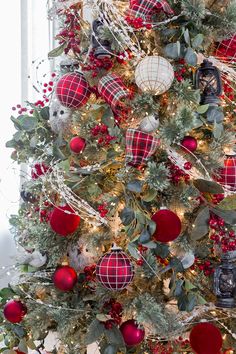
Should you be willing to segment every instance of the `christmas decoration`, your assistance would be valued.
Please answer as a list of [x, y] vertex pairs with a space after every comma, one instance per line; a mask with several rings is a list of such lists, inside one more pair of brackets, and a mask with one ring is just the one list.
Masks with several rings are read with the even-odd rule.
[[216, 52], [216, 57], [218, 57], [222, 60], [227, 62], [231, 62], [232, 64], [236, 61], [235, 57], [236, 51], [236, 35], [234, 34], [228, 38], [227, 38], [221, 41], [218, 46]]
[[76, 271], [72, 267], [65, 265], [58, 267], [54, 273], [53, 278], [53, 282], [56, 288], [60, 290], [65, 292], [70, 291], [73, 289], [76, 284], [78, 279]]
[[189, 136], [185, 136], [183, 140], [181, 142], [181, 147], [183, 147], [185, 152], [194, 152], [197, 148], [198, 144], [196, 139], [193, 137]]
[[70, 145], [69, 143], [71, 151], [77, 154], [83, 151], [86, 145], [86, 143], [85, 139], [84, 139], [80, 137], [77, 136], [75, 137], [70, 140]]
[[154, 114], [149, 116], [148, 116], [143, 119], [140, 124], [139, 128], [142, 132], [147, 133], [151, 133], [157, 130], [157, 129], [159, 125], [159, 120], [158, 115]]
[[129, 320], [125, 322], [120, 326], [120, 330], [121, 332], [125, 343], [128, 347], [132, 347], [138, 345], [143, 341], [145, 336], [145, 331], [134, 321], [136, 320]]
[[63, 106], [70, 108], [78, 108], [86, 104], [88, 100], [91, 93], [89, 86], [82, 74], [78, 73], [68, 73], [61, 77], [57, 83], [56, 88], [56, 93], [59, 100]]
[[102, 38], [100, 38], [100, 31], [101, 31], [103, 27], [103, 23], [100, 20], [96, 19], [98, 20], [94, 20], [92, 25], [93, 33], [92, 40], [92, 44], [94, 51], [94, 56], [98, 59], [110, 58], [112, 57], [112, 53], [111, 44], [108, 40], [102, 40]]
[[173, 15], [173, 11], [166, 0], [129, 0], [130, 2], [130, 9], [127, 13], [128, 16], [137, 18], [141, 18], [148, 22], [152, 22], [152, 16], [156, 13], [162, 11], [167, 14], [169, 15]]
[[196, 353], [201, 354], [219, 354], [223, 343], [222, 336], [220, 330], [214, 325], [205, 321], [194, 326], [190, 334], [190, 344], [192, 348]]
[[98, 282], [106, 288], [113, 290], [119, 291], [125, 289], [131, 282], [134, 276], [134, 272], [132, 264], [130, 260], [126, 254], [119, 247], [113, 246], [111, 251], [104, 255], [98, 262], [96, 268], [96, 275]]
[[137, 85], [143, 92], [147, 92], [154, 95], [160, 95], [167, 91], [171, 86], [173, 82], [174, 78], [174, 71], [172, 66], [165, 58], [158, 56], [148, 56], [142, 59], [136, 68], [135, 73], [135, 81]]
[[20, 323], [23, 319], [27, 312], [27, 308], [26, 307], [21, 301], [17, 300], [12, 300], [8, 302], [7, 302], [4, 308], [3, 312], [5, 319], [12, 323]]
[[215, 179], [225, 188], [232, 191], [236, 191], [236, 155], [227, 155], [225, 160], [224, 161], [224, 167], [217, 170], [216, 172]]
[[64, 205], [64, 206], [55, 207], [52, 212], [50, 218], [50, 225], [53, 231], [62, 236], [67, 236], [72, 233], [76, 231], [80, 223], [80, 217], [74, 213], [73, 209], [68, 205]]
[[56, 134], [63, 133], [69, 129], [71, 122], [71, 117], [72, 113], [70, 109], [63, 106], [57, 98], [58, 97], [53, 97], [50, 107], [49, 112], [49, 122], [52, 129]]
[[31, 170], [31, 176], [33, 180], [35, 180], [44, 175], [48, 172], [49, 168], [48, 166], [47, 166], [43, 163], [35, 163]]
[[36, 198], [33, 194], [27, 191], [23, 190], [20, 193], [20, 195], [24, 202], [35, 203], [37, 199]]
[[181, 231], [181, 222], [179, 218], [175, 213], [168, 209], [163, 207], [157, 212], [152, 216], [152, 220], [156, 223], [156, 230], [153, 236], [157, 241], [166, 243], [175, 240], [179, 235]]

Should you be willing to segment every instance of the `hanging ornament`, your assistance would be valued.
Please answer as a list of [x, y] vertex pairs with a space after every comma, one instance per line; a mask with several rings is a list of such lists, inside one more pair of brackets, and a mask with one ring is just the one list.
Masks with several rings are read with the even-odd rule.
[[194, 326], [190, 334], [190, 344], [193, 350], [198, 354], [219, 354], [223, 343], [222, 336], [220, 330], [214, 325], [205, 321]]
[[100, 33], [103, 27], [103, 23], [99, 20], [97, 19], [93, 21], [92, 26], [93, 33], [92, 38], [92, 47], [94, 50], [94, 54], [95, 58], [102, 60], [106, 58], [110, 58], [109, 59], [112, 57], [112, 53], [111, 44], [108, 40], [103, 40]]
[[69, 144], [70, 148], [70, 150], [76, 154], [77, 154], [81, 153], [84, 149], [86, 145], [86, 143], [85, 139], [84, 139], [80, 137], [77, 136], [71, 139]]
[[151, 133], [155, 131], [156, 131], [159, 126], [159, 119], [157, 114], [153, 114], [144, 118], [140, 123], [139, 129], [143, 132], [147, 133]]
[[98, 262], [96, 268], [96, 275], [98, 282], [106, 288], [113, 290], [117, 290], [117, 291], [125, 289], [129, 285], [132, 280], [134, 275], [134, 271], [133, 266], [128, 256], [123, 252], [121, 248], [114, 246], [111, 251], [104, 255]]
[[172, 15], [175, 13], [173, 11], [166, 0], [130, 0], [130, 8], [127, 13], [128, 16], [137, 18], [141, 18], [147, 22], [151, 22], [152, 20], [153, 15], [160, 12], [164, 12], [165, 14]]
[[75, 214], [73, 210], [69, 205], [65, 205], [65, 206], [54, 207], [50, 217], [50, 225], [53, 231], [62, 236], [66, 236], [76, 231], [80, 223], [80, 216], [76, 215]]
[[219, 44], [216, 51], [215, 56], [216, 57], [220, 58], [222, 61], [234, 64], [236, 61], [236, 34], [235, 34], [229, 38], [225, 39], [219, 43]]
[[23, 319], [27, 312], [27, 309], [25, 305], [21, 301], [17, 300], [11, 300], [5, 304], [3, 312], [5, 319], [12, 323], [20, 323]]
[[36, 198], [33, 194], [25, 190], [22, 190], [20, 193], [20, 195], [23, 201], [27, 203], [27, 202], [30, 203], [35, 203], [37, 199]]
[[75, 270], [71, 267], [67, 265], [63, 265], [63, 266], [58, 267], [54, 273], [53, 278], [53, 282], [56, 288], [60, 290], [65, 292], [70, 291], [73, 289], [76, 284], [78, 280], [77, 274]]
[[71, 108], [78, 108], [85, 105], [89, 98], [91, 93], [89, 86], [86, 80], [82, 74], [78, 73], [68, 73], [61, 77], [57, 83], [56, 88], [56, 93], [59, 100], [63, 106]]
[[186, 152], [191, 151], [189, 152], [194, 152], [197, 148], [198, 144], [196, 139], [193, 137], [189, 136], [185, 136], [181, 142], [181, 147], [184, 148], [185, 153]]
[[148, 56], [142, 59], [136, 68], [135, 73], [135, 81], [137, 85], [142, 91], [155, 95], [160, 95], [166, 92], [171, 86], [173, 82], [174, 78], [174, 71], [172, 66], [165, 58], [158, 56]]
[[165, 243], [175, 240], [179, 235], [181, 232], [181, 222], [179, 218], [175, 213], [168, 209], [163, 207], [157, 212], [153, 215], [151, 219], [156, 223], [156, 230], [153, 236], [157, 241]]
[[132, 319], [125, 322], [120, 326], [120, 330], [122, 334], [125, 344], [129, 347], [137, 346], [138, 345], [144, 340], [145, 334], [145, 330], [138, 325], [136, 321]]
[[49, 122], [52, 130], [57, 134], [61, 134], [68, 130], [71, 124], [71, 121], [72, 111], [68, 108], [62, 105], [57, 97], [53, 97], [53, 98], [50, 104], [49, 113]]
[[224, 161], [224, 167], [217, 170], [216, 173], [215, 180], [221, 184], [221, 185], [227, 189], [232, 191], [236, 191], [236, 155], [226, 155], [226, 159]]

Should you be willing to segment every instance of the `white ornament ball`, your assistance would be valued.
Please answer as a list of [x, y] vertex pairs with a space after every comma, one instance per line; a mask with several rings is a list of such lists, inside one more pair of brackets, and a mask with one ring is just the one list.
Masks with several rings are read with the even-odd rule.
[[149, 133], [156, 131], [159, 125], [159, 120], [157, 115], [150, 115], [146, 117], [140, 122], [140, 124], [139, 128], [142, 132]]
[[150, 93], [154, 95], [160, 95], [167, 91], [171, 86], [173, 82], [174, 78], [174, 71], [172, 66], [165, 58], [158, 56], [147, 56], [139, 62], [136, 68], [135, 73], [135, 80], [138, 87], [144, 92]]

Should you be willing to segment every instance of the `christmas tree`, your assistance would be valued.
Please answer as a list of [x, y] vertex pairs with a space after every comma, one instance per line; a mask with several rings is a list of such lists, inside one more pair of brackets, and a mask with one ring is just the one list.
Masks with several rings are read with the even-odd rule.
[[17, 131], [6, 146], [13, 149], [12, 160], [30, 165], [29, 176], [22, 186], [19, 213], [10, 217], [12, 232], [25, 257], [14, 266], [21, 271], [19, 279], [0, 291], [1, 308], [0, 319], [1, 336], [5, 346], [1, 351], [5, 354], [26, 353], [31, 349], [43, 354], [45, 340], [50, 332], [55, 332], [59, 341], [51, 353], [85, 354], [89, 344], [96, 341], [102, 354], [129, 353], [184, 353], [215, 354], [236, 352], [236, 167], [235, 128], [236, 0], [93, 0], [86, 3], [91, 12], [91, 22], [85, 21], [83, 1], [74, 0], [57, 0], [49, 11], [49, 16], [61, 24], [57, 35], [58, 47], [49, 53], [49, 59], [59, 63], [48, 82], [42, 82], [39, 101], [17, 108], [11, 118]]

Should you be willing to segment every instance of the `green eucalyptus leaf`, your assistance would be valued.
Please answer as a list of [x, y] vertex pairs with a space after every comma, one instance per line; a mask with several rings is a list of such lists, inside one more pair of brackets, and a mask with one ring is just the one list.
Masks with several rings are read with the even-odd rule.
[[131, 243], [129, 243], [128, 246], [128, 250], [130, 254], [133, 258], [138, 259], [140, 258], [140, 255], [137, 249], [137, 246], [135, 244]]
[[197, 216], [194, 222], [194, 224], [190, 237], [194, 240], [198, 240], [204, 237], [209, 231], [209, 226], [208, 221], [209, 223], [210, 215], [209, 209], [210, 208], [206, 207], [200, 211]]
[[156, 229], [156, 223], [152, 220], [148, 220], [148, 228], [149, 234], [153, 235], [155, 233]]
[[5, 146], [8, 148], [16, 148], [17, 146], [17, 144], [15, 140], [10, 140], [6, 142]]
[[190, 293], [187, 294], [187, 298], [186, 311], [191, 312], [197, 304], [197, 298], [196, 294], [190, 292]]
[[200, 33], [198, 34], [193, 38], [192, 43], [192, 48], [196, 49], [200, 47], [202, 44], [204, 39], [204, 35]]
[[221, 107], [210, 106], [207, 112], [207, 121], [210, 123], [221, 123], [224, 119], [224, 115], [223, 111]]
[[112, 319], [113, 318], [109, 315], [103, 314], [97, 314], [96, 317], [97, 320], [101, 322], [105, 322]]
[[141, 193], [142, 189], [142, 182], [138, 180], [136, 180], [129, 182], [127, 185], [127, 189], [132, 192], [137, 193]]
[[55, 48], [48, 53], [48, 57], [50, 58], [54, 58], [59, 56], [63, 53], [65, 48], [67, 47], [67, 43], [63, 43], [63, 44], [56, 48]]
[[193, 49], [189, 47], [186, 51], [185, 56], [184, 58], [187, 63], [188, 64], [192, 66], [196, 66], [197, 64], [197, 55]]
[[38, 124], [38, 120], [35, 116], [31, 116], [23, 115], [25, 116], [20, 116], [18, 119], [18, 121], [22, 129], [29, 132], [35, 130]]
[[219, 208], [225, 210], [236, 210], [236, 195], [230, 195], [226, 197], [216, 206]]
[[209, 104], [204, 104], [206, 105], [202, 105], [198, 106], [197, 111], [197, 113], [202, 114], [206, 113], [209, 107]]
[[139, 238], [139, 242], [143, 244], [144, 244], [150, 241], [151, 236], [148, 230], [146, 229], [144, 229], [141, 234]]
[[21, 130], [22, 128], [20, 122], [18, 120], [21, 116], [19, 116], [17, 120], [16, 118], [12, 116], [10, 118], [13, 123], [14, 123], [14, 127], [18, 130]]
[[113, 128], [114, 127], [115, 119], [114, 121], [114, 116], [113, 112], [110, 107], [106, 107], [108, 108], [105, 110], [103, 115], [101, 119], [102, 123], [103, 123], [109, 127], [109, 128]]
[[49, 120], [50, 114], [48, 105], [47, 107], [43, 107], [40, 111], [40, 113], [41, 117], [45, 120]]
[[104, 354], [116, 354], [117, 352], [117, 346], [115, 345], [109, 344], [103, 351]]
[[160, 257], [164, 259], [168, 256], [170, 252], [169, 247], [167, 244], [159, 243], [161, 242], [156, 242], [156, 247], [154, 251], [155, 254]]
[[224, 131], [224, 127], [222, 123], [217, 123], [215, 120], [213, 130], [213, 134], [215, 139], [219, 139]]
[[150, 202], [156, 198], [157, 194], [157, 190], [153, 189], [149, 189], [144, 193], [145, 194], [141, 197], [144, 202]]
[[170, 43], [165, 46], [164, 51], [166, 56], [172, 59], [175, 59], [179, 57], [180, 53], [180, 43], [178, 42], [176, 43]]
[[193, 181], [194, 186], [201, 192], [203, 193], [220, 194], [224, 193], [223, 187], [219, 184], [213, 181], [209, 181], [202, 179], [197, 179]]
[[234, 225], [236, 225], [236, 211], [228, 210], [230, 211], [218, 209], [218, 207], [216, 208], [211, 208], [211, 211], [217, 215], [218, 216], [225, 220], [225, 222], [233, 226]]
[[184, 33], [184, 37], [185, 41], [188, 46], [191, 46], [190, 35], [189, 34], [189, 30], [187, 29], [185, 29]]
[[133, 210], [129, 208], [125, 207], [120, 213], [119, 216], [123, 224], [124, 225], [126, 226], [130, 224], [135, 218], [135, 214]]
[[174, 285], [174, 289], [173, 294], [175, 297], [179, 297], [182, 294], [183, 290], [182, 285], [183, 287], [184, 280], [180, 279], [179, 280], [178, 279]]

